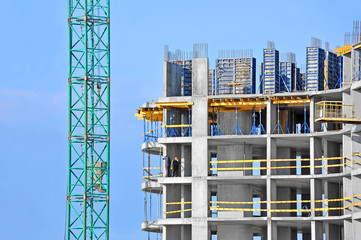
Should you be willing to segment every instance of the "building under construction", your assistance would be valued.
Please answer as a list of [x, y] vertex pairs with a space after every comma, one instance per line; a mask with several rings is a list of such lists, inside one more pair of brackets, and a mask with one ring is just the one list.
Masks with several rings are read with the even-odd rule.
[[[249, 54], [221, 54], [214, 69], [210, 69], [207, 45], [201, 44], [194, 45], [193, 54], [170, 54], [167, 48], [164, 64], [163, 96], [155, 102], [148, 102], [138, 109], [136, 116], [144, 122], [143, 163], [144, 219], [141, 229], [165, 240], [255, 239], [352, 240], [361, 239], [361, 125], [360, 32], [358, 37], [333, 52], [325, 51], [316, 43], [307, 49], [306, 72], [302, 76], [295, 63], [294, 56], [279, 63], [279, 54], [272, 43], [263, 51], [265, 55], [260, 70], [260, 85], [256, 87], [255, 70], [256, 60]], [[173, 159], [177, 156], [180, 161], [180, 177], [167, 176], [166, 155]], [[325, 62], [334, 73], [330, 74], [324, 69]], [[342, 58], [342, 67], [326, 62], [340, 62]]]

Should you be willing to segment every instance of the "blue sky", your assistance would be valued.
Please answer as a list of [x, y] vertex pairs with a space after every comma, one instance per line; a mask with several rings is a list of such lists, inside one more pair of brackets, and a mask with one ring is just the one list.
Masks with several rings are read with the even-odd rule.
[[[163, 45], [168, 44], [171, 50], [180, 49], [191, 52], [193, 43], [208, 43], [210, 62], [213, 66], [219, 50], [226, 49], [253, 49], [258, 65], [261, 60], [261, 53], [268, 40], [272, 40], [281, 52], [295, 52], [298, 65], [305, 64], [305, 49], [313, 36], [330, 42], [331, 48], [343, 44], [344, 31], [352, 31], [352, 21], [361, 19], [359, 14], [360, 4], [359, 0], [317, 0], [295, 1], [291, 0], [255, 1], [198, 1], [194, 0], [174, 1], [121, 1], [112, 0], [111, 5], [111, 153], [111, 239], [146, 239], [146, 234], [141, 232], [140, 227], [143, 217], [143, 194], [140, 189], [142, 178], [142, 154], [140, 150], [142, 125], [134, 116], [135, 111], [143, 102], [158, 98], [162, 93], [162, 77]], [[2, 239], [63, 239], [65, 226], [66, 183], [67, 169], [67, 82], [68, 62], [67, 1], [20, 0], [16, 1], [1, 1], [3, 25], [0, 41], [0, 64], [2, 71], [0, 90], [0, 148], [1, 152], [0, 163], [2, 197], [0, 199], [0, 230]]]

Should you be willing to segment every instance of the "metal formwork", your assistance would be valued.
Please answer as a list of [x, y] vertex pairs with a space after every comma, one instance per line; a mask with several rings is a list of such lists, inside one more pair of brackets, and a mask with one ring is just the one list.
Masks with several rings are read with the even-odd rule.
[[342, 70], [342, 56], [338, 57], [335, 53], [327, 51], [326, 54], [325, 64], [324, 69], [325, 80], [324, 85], [324, 89], [332, 89], [339, 88], [340, 86], [341, 81], [340, 80], [342, 73], [340, 70], [340, 67]]
[[217, 60], [216, 65], [216, 94], [255, 94], [256, 76], [256, 58], [222, 58]]
[[69, 48], [69, 76], [68, 80], [69, 88], [69, 142], [67, 198], [67, 218], [66, 239], [109, 239], [109, 168], [110, 152], [109, 147], [110, 139], [110, 29], [109, 0], [68, 0]]
[[302, 91], [303, 89], [302, 76], [300, 72], [300, 68], [297, 68], [297, 67], [293, 70], [295, 71], [294, 76], [295, 74], [294, 82], [295, 80], [293, 87], [294, 85], [293, 91]]
[[306, 52], [306, 87], [305, 91], [314, 91], [323, 90], [324, 88], [324, 69], [325, 51], [319, 47], [307, 47]]
[[280, 75], [279, 88], [279, 92], [292, 92], [294, 88], [295, 80], [295, 73], [296, 75], [295, 68], [295, 63], [289, 62], [281, 62], [280, 65]]
[[279, 51], [273, 48], [263, 49], [263, 74], [262, 78], [263, 82], [262, 84], [263, 93], [268, 94], [270, 94], [275, 93], [279, 91]]
[[192, 60], [183, 60], [185, 61], [181, 61], [182, 69], [181, 82], [182, 92], [182, 96], [191, 96], [192, 94]]
[[208, 95], [216, 95], [216, 88], [215, 73], [215, 69], [208, 69]]

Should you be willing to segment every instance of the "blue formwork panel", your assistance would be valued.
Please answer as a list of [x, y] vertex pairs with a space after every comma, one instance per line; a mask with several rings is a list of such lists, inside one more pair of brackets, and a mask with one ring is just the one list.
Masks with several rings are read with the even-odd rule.
[[279, 92], [292, 92], [294, 89], [295, 82], [295, 78], [296, 70], [295, 72], [296, 66], [295, 68], [295, 63], [291, 62], [281, 62], [280, 65], [280, 73], [279, 88]]
[[325, 70], [325, 79], [327, 86], [328, 89], [332, 89], [339, 88], [341, 84], [339, 83], [341, 83], [342, 73], [340, 70], [340, 67], [342, 70], [342, 56], [338, 57], [337, 54], [328, 51], [327, 53], [326, 51]]
[[275, 49], [271, 48], [273, 49], [264, 49], [263, 52], [263, 78], [262, 87], [263, 93], [270, 94], [275, 93], [279, 91], [279, 52]]
[[181, 62], [182, 66], [182, 72], [181, 79], [182, 95], [185, 96], [191, 96], [192, 94], [192, 60], [185, 60]]
[[314, 91], [323, 90], [324, 88], [324, 70], [325, 52], [324, 50], [318, 47], [307, 47], [306, 50], [306, 77], [305, 79], [306, 91]]

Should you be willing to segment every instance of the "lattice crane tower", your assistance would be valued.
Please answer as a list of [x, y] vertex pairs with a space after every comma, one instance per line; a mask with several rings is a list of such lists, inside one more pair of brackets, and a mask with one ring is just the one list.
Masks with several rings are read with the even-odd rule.
[[90, 239], [94, 240], [103, 239], [109, 239], [109, 207], [110, 131], [110, 15], [109, 0], [68, 0], [69, 51], [69, 161], [67, 195], [67, 224], [66, 239]]

